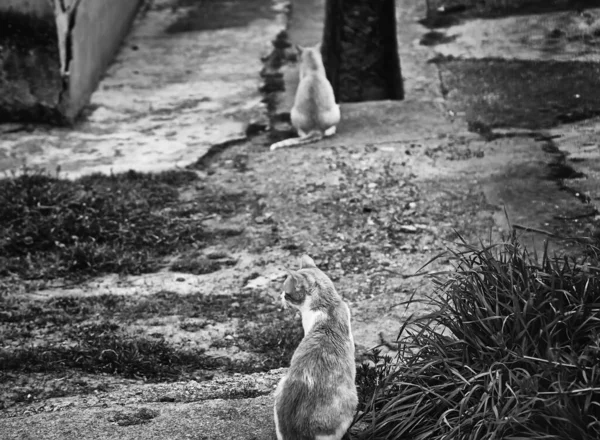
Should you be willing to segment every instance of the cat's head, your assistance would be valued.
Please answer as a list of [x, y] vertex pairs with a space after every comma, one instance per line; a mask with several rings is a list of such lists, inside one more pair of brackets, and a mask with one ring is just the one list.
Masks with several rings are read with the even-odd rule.
[[297, 45], [296, 47], [298, 59], [300, 64], [301, 76], [308, 71], [315, 71], [324, 69], [323, 60], [321, 50], [321, 45], [320, 43], [314, 46], [306, 47]]
[[289, 305], [299, 309], [306, 307], [313, 309], [326, 308], [333, 304], [338, 302], [341, 298], [335, 289], [331, 280], [322, 271], [318, 269], [311, 257], [304, 255], [301, 259], [301, 268], [296, 271], [288, 270], [288, 276], [284, 282], [281, 297], [284, 306]]

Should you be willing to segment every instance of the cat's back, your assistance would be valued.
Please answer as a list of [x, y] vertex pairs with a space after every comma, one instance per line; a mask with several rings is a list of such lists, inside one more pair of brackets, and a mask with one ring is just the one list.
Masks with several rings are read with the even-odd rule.
[[294, 126], [301, 129], [306, 132], [317, 129], [323, 131], [339, 123], [341, 117], [339, 107], [336, 102], [334, 93], [330, 83], [325, 76], [319, 73], [311, 72], [305, 76], [298, 86], [294, 103], [291, 113], [292, 122]]
[[309, 71], [302, 79], [298, 85], [296, 96], [295, 106], [301, 108], [306, 108], [307, 111], [326, 111], [337, 106], [333, 89], [330, 83], [323, 72], [317, 71]]

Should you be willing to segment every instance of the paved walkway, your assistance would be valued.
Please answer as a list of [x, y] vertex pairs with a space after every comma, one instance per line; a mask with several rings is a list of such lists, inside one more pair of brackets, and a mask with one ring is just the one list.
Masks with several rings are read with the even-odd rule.
[[236, 139], [245, 139], [248, 124], [266, 124], [264, 105], [259, 91], [261, 58], [271, 51], [271, 39], [285, 27], [285, 1], [257, 0], [233, 5], [232, 11], [215, 9], [204, 2], [182, 6], [179, 0], [157, 0], [137, 18], [116, 59], [93, 95], [81, 121], [72, 128], [39, 127], [15, 124], [0, 125], [0, 172], [18, 169], [24, 165], [42, 167], [53, 173], [60, 166], [64, 176], [73, 177], [94, 172], [115, 173], [135, 169], [141, 171], [157, 171], [187, 165], [203, 155], [213, 145]]

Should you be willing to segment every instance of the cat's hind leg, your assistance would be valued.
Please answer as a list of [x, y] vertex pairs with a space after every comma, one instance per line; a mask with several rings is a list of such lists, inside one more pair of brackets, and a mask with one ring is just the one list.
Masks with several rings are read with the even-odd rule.
[[287, 377], [285, 375], [278, 384], [274, 394], [274, 403], [273, 407], [274, 413], [274, 418], [277, 440], [283, 440], [283, 436], [280, 430], [280, 425], [277, 412], [277, 408], [280, 395], [282, 391]]
[[279, 422], [277, 414], [277, 409], [275, 404], [274, 406], [274, 416], [275, 428], [276, 432], [277, 440], [283, 440], [283, 437], [280, 431]]
[[338, 427], [333, 434], [325, 435], [316, 435], [314, 440], [345, 440], [350, 438], [350, 433], [349, 435], [348, 430], [352, 422], [353, 418], [352, 416], [345, 419], [347, 420], [342, 421]]

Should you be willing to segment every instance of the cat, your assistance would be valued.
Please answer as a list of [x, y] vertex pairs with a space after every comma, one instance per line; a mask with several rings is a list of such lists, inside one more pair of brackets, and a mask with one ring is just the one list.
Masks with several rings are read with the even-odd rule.
[[280, 380], [275, 393], [274, 415], [277, 440], [339, 440], [344, 437], [353, 419], [358, 403], [355, 381], [356, 370], [354, 353], [355, 349], [350, 320], [350, 309], [336, 290], [331, 280], [318, 268], [310, 257], [306, 255], [301, 258], [301, 270], [290, 272], [283, 285], [282, 302], [300, 310], [305, 335], [293, 355], [287, 375]]
[[297, 49], [300, 59], [300, 79], [296, 93], [293, 107], [290, 113], [292, 125], [297, 131], [300, 137], [287, 139], [270, 145], [271, 151], [281, 148], [311, 143], [319, 140], [326, 136], [333, 136], [336, 132], [336, 127], [340, 120], [340, 108], [336, 103], [333, 89], [326, 76], [319, 43], [319, 46], [304, 48], [297, 45]]

